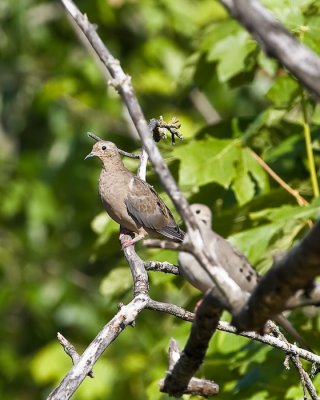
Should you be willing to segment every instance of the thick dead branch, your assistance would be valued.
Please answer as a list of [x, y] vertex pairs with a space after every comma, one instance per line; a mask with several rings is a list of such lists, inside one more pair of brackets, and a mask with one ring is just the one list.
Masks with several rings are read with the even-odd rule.
[[240, 330], [258, 330], [262, 328], [266, 322], [274, 316], [279, 314], [286, 309], [286, 304], [290, 298], [294, 297], [297, 291], [312, 288], [312, 283], [316, 276], [320, 275], [320, 249], [319, 245], [320, 229], [320, 222], [318, 222], [309, 232], [298, 245], [288, 252], [287, 255], [277, 262], [274, 265], [261, 280], [259, 284], [249, 299], [247, 305], [236, 315], [234, 315], [233, 324]]
[[[189, 381], [188, 385], [184, 391], [185, 394], [189, 394], [201, 396], [207, 398], [215, 395], [219, 393], [219, 386], [214, 382], [205, 379], [193, 378]], [[179, 359], [181, 355], [177, 342], [172, 338], [171, 338], [169, 346], [169, 369], [172, 370]], [[162, 392], [166, 392], [165, 385], [166, 380], [162, 379], [159, 383], [160, 391]]]
[[219, 0], [233, 17], [239, 21], [255, 38], [267, 55], [275, 58], [281, 62], [309, 91], [318, 101], [320, 98], [320, 59], [312, 50], [298, 42], [276, 19], [273, 15], [256, 0]]
[[185, 392], [191, 379], [202, 363], [210, 340], [218, 325], [220, 316], [222, 311], [221, 307], [211, 296], [206, 295], [197, 310], [195, 320], [192, 326], [191, 333], [183, 351], [179, 359], [175, 364], [173, 368], [169, 370], [161, 389], [162, 391], [174, 396], [179, 397]]

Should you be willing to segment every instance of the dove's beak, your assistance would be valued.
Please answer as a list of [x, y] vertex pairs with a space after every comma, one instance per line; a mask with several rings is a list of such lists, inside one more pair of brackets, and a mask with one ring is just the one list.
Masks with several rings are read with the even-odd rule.
[[84, 160], [85, 160], [92, 157], [96, 156], [96, 153], [93, 151], [87, 155]]

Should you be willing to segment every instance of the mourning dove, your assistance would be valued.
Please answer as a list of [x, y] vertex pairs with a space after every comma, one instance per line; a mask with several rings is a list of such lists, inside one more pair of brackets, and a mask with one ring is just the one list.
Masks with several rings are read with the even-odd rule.
[[[251, 265], [245, 256], [229, 242], [211, 230], [212, 218], [211, 210], [206, 206], [202, 204], [192, 204], [191, 209], [198, 223], [202, 236], [210, 251], [213, 258], [219, 266], [223, 267], [228, 274], [239, 286], [244, 291], [250, 293], [254, 290], [260, 278], [257, 272]], [[182, 276], [192, 285], [204, 293], [215, 285], [212, 279], [209, 275], [201, 266], [191, 253], [179, 252], [179, 269]], [[275, 319], [293, 338], [301, 343], [304, 347], [309, 348], [304, 340], [283, 315], [279, 315]]]
[[170, 211], [152, 187], [128, 170], [124, 165], [120, 157], [117, 146], [111, 142], [101, 140], [94, 144], [92, 151], [87, 155], [85, 159], [95, 156], [99, 157], [102, 162], [102, 169], [99, 180], [99, 192], [103, 205], [109, 216], [123, 228], [130, 231], [139, 234], [133, 239], [121, 242], [123, 248], [129, 246], [145, 237], [145, 235], [157, 233], [174, 240], [183, 242], [184, 234], [175, 221]]

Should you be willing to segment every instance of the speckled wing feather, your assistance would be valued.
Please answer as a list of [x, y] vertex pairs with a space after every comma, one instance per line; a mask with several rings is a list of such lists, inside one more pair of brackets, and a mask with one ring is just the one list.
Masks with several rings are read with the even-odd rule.
[[184, 237], [184, 233], [177, 225], [171, 213], [164, 203], [151, 186], [137, 177], [135, 175], [130, 183], [130, 188], [127, 196], [125, 202], [129, 214], [134, 220], [145, 228], [155, 231], [169, 238], [182, 241]]

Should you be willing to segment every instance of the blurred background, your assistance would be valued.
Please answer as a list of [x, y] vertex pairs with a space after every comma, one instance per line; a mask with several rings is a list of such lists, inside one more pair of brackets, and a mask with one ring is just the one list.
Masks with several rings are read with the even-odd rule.
[[[57, 343], [56, 334], [59, 330], [82, 352], [103, 326], [116, 312], [118, 302], [129, 302], [132, 297], [131, 275], [118, 244], [118, 226], [103, 212], [97, 193], [97, 184], [100, 168], [98, 159], [83, 161], [93, 144], [86, 134], [88, 130], [128, 151], [138, 151], [140, 144], [125, 107], [115, 90], [107, 85], [108, 77], [84, 38], [75, 28], [58, 1], [2, 0], [0, 6], [0, 308], [1, 317], [0, 398], [21, 400], [45, 398], [71, 367], [71, 362]], [[214, 227], [220, 234], [231, 239], [262, 273], [270, 266], [274, 255], [291, 247], [308, 229], [307, 220], [317, 218], [319, 205], [317, 186], [309, 177], [310, 163], [306, 157], [305, 136], [310, 128], [316, 170], [319, 165], [319, 109], [295, 80], [277, 62], [266, 57], [247, 32], [229, 17], [217, 1], [165, 0], [78, 0], [77, 5], [96, 24], [103, 41], [129, 74], [146, 118], [179, 118], [184, 141], [172, 146], [170, 139], [161, 141], [159, 148], [189, 202], [204, 202], [214, 212]], [[168, 399], [158, 392], [158, 382], [167, 369], [167, 349], [170, 337], [174, 336], [183, 347], [191, 325], [170, 316], [145, 310], [140, 314], [135, 328], [128, 327], [107, 350], [94, 368], [95, 380], [87, 378], [73, 399]], [[284, 353], [230, 334], [217, 333], [211, 343], [205, 362], [198, 375], [214, 380], [221, 386], [220, 399], [301, 399], [302, 392], [296, 370], [283, 367]], [[308, 0], [263, 1], [297, 38], [319, 54], [320, 50], [320, 2]], [[192, 310], [201, 295], [180, 278], [154, 272], [150, 274], [152, 298], [173, 303]], [[319, 351], [319, 315], [317, 309], [311, 308], [304, 312], [297, 310], [290, 315], [291, 321], [314, 349]], [[301, 208], [294, 198], [269, 176], [253, 156], [252, 150], [266, 161], [291, 187], [300, 192], [310, 204]], [[135, 248], [143, 259], [176, 262], [175, 252], [145, 249], [140, 242]], [[148, 182], [155, 186], [172, 210], [172, 205], [149, 167]], [[137, 167], [136, 161], [124, 160], [133, 172]]]

